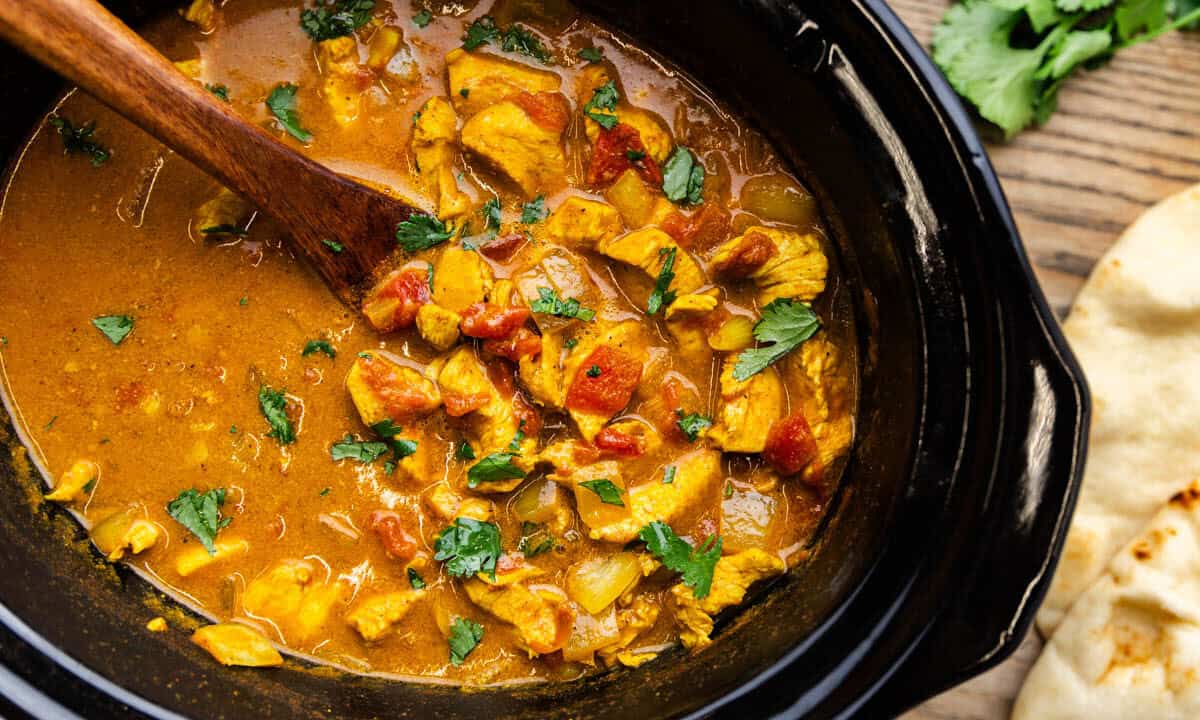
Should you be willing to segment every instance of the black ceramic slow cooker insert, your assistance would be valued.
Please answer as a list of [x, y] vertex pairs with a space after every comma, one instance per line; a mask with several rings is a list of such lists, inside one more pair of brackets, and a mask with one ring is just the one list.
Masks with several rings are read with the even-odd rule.
[[[859, 325], [860, 397], [854, 446], [843, 487], [819, 532], [811, 559], [759, 594], [757, 601], [719, 625], [715, 645], [694, 655], [677, 649], [638, 669], [621, 669], [572, 683], [479, 691], [311, 671], [297, 661], [268, 671], [222, 668], [180, 632], [144, 633], [145, 601], [162, 595], [134, 573], [63, 546], [85, 537], [66, 511], [27, 500], [41, 482], [0, 445], [0, 715], [102, 718], [460, 718], [888, 717], [1004, 659], [1023, 637], [1052, 576], [1081, 474], [1088, 413], [1087, 387], [1033, 278], [995, 175], [962, 107], [911, 36], [881, 0], [656, 0], [581, 0], [580, 7], [676, 65], [766, 133], [822, 202]], [[62, 81], [7, 47], [0, 48], [0, 158], [10, 161], [63, 87]], [[107, 5], [132, 24], [174, 8], [175, 2], [115, 0]], [[0, 415], [0, 433], [15, 438], [8, 415]]]

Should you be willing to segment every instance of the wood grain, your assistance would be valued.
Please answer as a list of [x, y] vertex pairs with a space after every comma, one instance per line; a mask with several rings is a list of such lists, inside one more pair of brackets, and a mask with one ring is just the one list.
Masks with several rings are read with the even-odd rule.
[[[265, 130], [247, 122], [203, 87], [183, 75], [166, 59], [94, 0], [0, 0], [0, 34], [77, 84], [248, 199], [278, 221], [318, 273], [342, 299], [350, 301], [352, 293], [396, 247], [394, 236], [396, 224], [414, 211], [396, 199], [342, 177], [282, 143]], [[339, 242], [345, 250], [337, 254], [323, 243], [327, 240]]]
[[[1098, 70], [1077, 74], [1062, 88], [1058, 111], [1045, 126], [1024, 132], [1008, 143], [991, 142], [987, 145], [1041, 284], [1056, 314], [1063, 317], [1094, 264], [1130, 223], [1152, 204], [1200, 181], [1200, 33], [1175, 33], [1122, 52], [1114, 61]], [[1042, 643], [1032, 633], [1013, 657], [999, 667], [928, 702], [904, 716], [905, 720], [1000, 720], [1008, 717], [1016, 694]], [[892, 7], [927, 48], [935, 25], [952, 0], [889, 0]]]

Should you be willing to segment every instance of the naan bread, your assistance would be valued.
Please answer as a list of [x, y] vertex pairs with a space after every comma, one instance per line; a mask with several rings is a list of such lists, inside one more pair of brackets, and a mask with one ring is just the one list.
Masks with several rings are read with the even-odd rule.
[[1152, 520], [1149, 525], [1110, 562], [1107, 571], [1077, 599], [1049, 641], [1026, 680], [1014, 708], [1012, 720], [1140, 720], [1191, 719], [1200, 717], [1200, 483], [1174, 497]]
[[1167, 499], [1200, 476], [1200, 190], [1200, 185], [1166, 200], [1143, 214], [1099, 263], [1076, 302], [1063, 328], [1087, 375], [1094, 398], [1089, 453], [1080, 497], [1060, 565], [1037, 621], [1044, 635], [1049, 635], [1078, 596], [1096, 580], [1112, 556], [1142, 528]]

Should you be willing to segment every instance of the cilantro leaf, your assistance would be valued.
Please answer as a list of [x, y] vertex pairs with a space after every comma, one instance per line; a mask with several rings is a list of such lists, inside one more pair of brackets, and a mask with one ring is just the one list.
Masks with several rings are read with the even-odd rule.
[[225, 502], [226, 492], [225, 488], [216, 488], [201, 494], [194, 488], [180, 492], [176, 499], [169, 502], [166, 507], [168, 514], [198, 538], [210, 555], [215, 555], [214, 539], [219, 531], [231, 522], [231, 518], [221, 518], [220, 509]]
[[491, 15], [485, 15], [473, 22], [467, 29], [463, 39], [463, 48], [470, 51], [499, 38], [500, 31]]
[[555, 541], [543, 525], [528, 521], [523, 521], [521, 528], [522, 535], [518, 543], [517, 549], [527, 558], [532, 558], [554, 549]]
[[483, 637], [484, 629], [481, 625], [465, 618], [455, 617], [450, 626], [450, 636], [448, 640], [451, 664], [457, 666], [462, 665], [466, 658], [477, 646]]
[[660, 309], [671, 304], [676, 299], [676, 293], [668, 289], [675, 277], [673, 268], [678, 248], [672, 247], [665, 252], [665, 259], [657, 277], [654, 288], [648, 300], [646, 313], [654, 316]]
[[348, 35], [371, 20], [372, 14], [375, 4], [375, 0], [318, 0], [315, 8], [303, 10], [300, 17], [300, 25], [312, 40], [319, 42]]
[[406, 572], [411, 587], [415, 590], [420, 590], [425, 588], [427, 584], [419, 573], [415, 568], [409, 567]]
[[318, 352], [325, 354], [332, 359], [336, 359], [336, 351], [332, 345], [327, 341], [323, 340], [310, 340], [306, 342], [301, 354], [303, 358]]
[[553, 316], [580, 320], [584, 322], [591, 322], [595, 317], [595, 311], [582, 306], [578, 300], [574, 298], [563, 300], [552, 288], [544, 287], [538, 287], [539, 298], [530, 303], [530, 308], [534, 312]]
[[[711, 419], [698, 413], [692, 413], [684, 416], [682, 412], [677, 410], [678, 419], [676, 423], [678, 428], [683, 432], [690, 442], [695, 442], [703, 430], [712, 426]], [[672, 472], [672, 481], [675, 475]]]
[[615, 485], [612, 481], [606, 478], [601, 478], [578, 483], [581, 486], [590, 490], [597, 495], [602, 503], [621, 507], [625, 507], [625, 504], [621, 497], [622, 490]]
[[1109, 52], [1112, 45], [1112, 36], [1108, 30], [1101, 29], [1092, 31], [1074, 31], [1067, 33], [1049, 54], [1049, 61], [1042, 66], [1037, 75], [1038, 79], [1047, 78], [1058, 80], [1067, 76], [1079, 65]]
[[773, 301], [763, 309], [761, 318], [753, 329], [754, 336], [760, 343], [773, 343], [768, 346], [745, 350], [740, 353], [732, 375], [736, 380], [742, 381], [764, 370], [813, 336], [820, 328], [819, 319], [807, 304], [795, 300], [780, 298]]
[[392, 438], [399, 434], [402, 430], [401, 426], [395, 424], [391, 419], [386, 418], [371, 425], [372, 430], [381, 437], [388, 438]]
[[295, 430], [286, 412], [287, 402], [284, 391], [276, 391], [266, 385], [261, 385], [258, 395], [260, 410], [271, 428], [267, 435], [278, 440], [280, 444], [286, 445], [295, 442], [296, 438]]
[[55, 128], [61, 137], [64, 145], [64, 154], [71, 155], [78, 153], [88, 156], [93, 167], [98, 167], [108, 161], [111, 156], [111, 151], [94, 140], [95, 121], [90, 121], [81, 126], [76, 127], [69, 119], [58, 115], [54, 115], [49, 118], [49, 124]]
[[133, 330], [134, 318], [128, 315], [110, 315], [93, 318], [91, 322], [99, 331], [115, 345], [119, 345], [129, 334]]
[[324, 239], [321, 244], [323, 244], [336, 254], [341, 254], [344, 250], [344, 246], [340, 243], [333, 240], [328, 239]]
[[331, 456], [334, 461], [339, 461], [345, 459], [353, 459], [365, 464], [372, 462], [380, 457], [390, 449], [388, 443], [382, 442], [357, 442], [352, 435], [347, 434], [341, 441], [331, 446]]
[[699, 547], [695, 548], [674, 533], [670, 526], [660, 521], [654, 521], [643, 527], [637, 536], [646, 543], [648, 549], [663, 562], [666, 567], [681, 574], [683, 582], [686, 586], [691, 587], [695, 598], [700, 599], [707, 597], [710, 591], [715, 566], [721, 555], [722, 539], [710, 534]]
[[213, 84], [205, 83], [204, 88], [228, 104], [230, 101], [227, 85], [221, 84]]
[[1124, 41], [1128, 41], [1141, 31], [1153, 33], [1167, 24], [1168, 18], [1168, 10], [1167, 3], [1163, 0], [1121, 0], [1114, 11], [1114, 18], [1119, 38]]
[[467, 442], [463, 441], [457, 447], [455, 453], [455, 458], [461, 460], [472, 460], [476, 458], [476, 454], [471, 445]]
[[427, 9], [424, 9], [413, 16], [412, 20], [413, 24], [422, 29], [428, 26], [433, 19], [433, 15], [431, 11]]
[[485, 221], [485, 230], [499, 231], [502, 220], [501, 204], [498, 198], [494, 197], [484, 203], [481, 212]]
[[577, 54], [579, 58], [591, 64], [599, 63], [603, 61], [603, 55], [600, 49], [593, 47], [588, 47], [580, 50]]
[[295, 108], [296, 102], [295, 96], [298, 88], [295, 84], [285, 83], [274, 88], [267, 97], [266, 104], [269, 110], [280, 123], [284, 130], [302, 143], [308, 143], [312, 138], [312, 134], [302, 127], [299, 115]]
[[531, 31], [515, 23], [504, 32], [502, 43], [502, 50], [509, 52], [516, 52], [536, 59], [545, 64], [552, 64], [553, 56], [540, 39]]
[[688, 148], [678, 145], [663, 167], [663, 190], [669, 200], [676, 203], [695, 205], [703, 202], [702, 192], [705, 176], [705, 170]]
[[396, 236], [397, 242], [406, 252], [413, 253], [433, 247], [454, 237], [454, 230], [448, 230], [442, 221], [430, 215], [415, 214], [397, 225]]
[[583, 111], [586, 116], [599, 124], [606, 130], [611, 130], [618, 124], [619, 120], [615, 112], [620, 97], [615, 85], [615, 81], [610, 81], [595, 89], [591, 98], [584, 106]]
[[513, 479], [525, 478], [527, 473], [512, 462], [517, 453], [511, 452], [494, 452], [481, 459], [468, 470], [468, 488], [474, 488], [484, 482], [495, 482]]
[[494, 580], [497, 561], [501, 553], [501, 538], [499, 529], [495, 524], [464, 517], [457, 517], [453, 524], [442, 531], [435, 541], [435, 560], [443, 562], [448, 573], [457, 577], [465, 577], [484, 572]]
[[545, 200], [544, 196], [540, 195], [533, 200], [524, 204], [522, 208], [521, 223], [526, 224], [533, 224], [543, 221], [548, 215], [548, 211], [545, 205]]
[[248, 235], [248, 231], [232, 224], [223, 223], [221, 224], [200, 228], [200, 233], [204, 235], [231, 235], [240, 237], [244, 237]]
[[1113, 4], [1115, 0], [1054, 0], [1055, 7], [1063, 12], [1072, 13], [1077, 12], [1082, 10], [1088, 12], [1107, 7]]
[[662, 484], [671, 484], [674, 482], [677, 470], [676, 465], [670, 465], [665, 468], [662, 480]]

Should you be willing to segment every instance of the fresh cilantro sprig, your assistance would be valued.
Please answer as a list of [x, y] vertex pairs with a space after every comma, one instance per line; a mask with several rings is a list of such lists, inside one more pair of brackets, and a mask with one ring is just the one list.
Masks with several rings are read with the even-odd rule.
[[90, 121], [81, 126], [76, 126], [68, 119], [62, 116], [55, 115], [49, 118], [49, 124], [56, 129], [62, 139], [64, 146], [64, 154], [71, 155], [78, 153], [89, 157], [93, 167], [99, 167], [109, 160], [111, 156], [111, 151], [100, 144], [93, 138], [96, 126], [95, 121]]
[[376, 0], [318, 0], [314, 8], [303, 10], [300, 17], [300, 25], [312, 40], [320, 42], [348, 35], [371, 20]]
[[932, 56], [957, 92], [976, 107], [982, 117], [998, 126], [1008, 138], [1035, 122], [1044, 123], [1057, 108], [1057, 95], [1062, 83], [1081, 67], [1092, 68], [1106, 61], [1121, 50], [1177, 29], [1193, 27], [1200, 19], [1200, 5], [1191, 0], [966, 0], [949, 8], [933, 34]]
[[423, 29], [431, 23], [433, 19], [433, 13], [428, 9], [423, 9], [412, 17], [413, 24], [419, 28]]
[[676, 299], [676, 293], [669, 288], [676, 275], [673, 270], [678, 248], [673, 247], [659, 252], [666, 256], [656, 280], [655, 285], [647, 303], [647, 315], [655, 315], [662, 308], [671, 304]]
[[622, 490], [610, 480], [606, 478], [602, 478], [580, 482], [580, 486], [585, 488], [591, 491], [597, 495], [602, 503], [621, 507], [625, 507], [625, 503], [621, 497]]
[[484, 203], [480, 211], [484, 219], [486, 231], [497, 232], [500, 230], [502, 221], [502, 210], [500, 202], [498, 198], [494, 197]]
[[555, 545], [555, 539], [542, 524], [523, 520], [521, 528], [521, 536], [517, 548], [527, 559], [535, 557], [553, 549]]
[[676, 203], [692, 205], [697, 205], [703, 202], [702, 192], [705, 178], [704, 168], [689, 149], [678, 145], [663, 167], [663, 190], [669, 200]]
[[646, 544], [648, 549], [668, 568], [681, 574], [683, 582], [686, 586], [691, 587], [695, 598], [700, 599], [707, 597], [710, 592], [715, 566], [721, 555], [722, 539], [710, 534], [699, 547], [693, 548], [688, 542], [676, 535], [670, 526], [660, 521], [654, 521], [643, 527], [638, 536]]
[[773, 301], [763, 309], [761, 318], [753, 329], [754, 338], [761, 343], [772, 343], [767, 346], [744, 350], [739, 355], [733, 374], [734, 380], [743, 381], [765, 369], [782, 358], [814, 335], [820, 329], [820, 322], [813, 310], [806, 304], [796, 300], [780, 298]]
[[452, 665], [458, 666], [462, 665], [466, 658], [478, 645], [484, 635], [484, 628], [478, 623], [462, 617], [455, 617], [450, 626], [450, 635], [448, 639], [450, 661]]
[[284, 391], [277, 391], [266, 385], [262, 385], [259, 390], [258, 399], [261, 412], [271, 428], [267, 435], [276, 439], [280, 444], [285, 445], [295, 442], [296, 436], [292, 423], [286, 412], [287, 402]]
[[319, 352], [327, 356], [332, 359], [336, 359], [336, 351], [332, 344], [325, 340], [308, 340], [301, 352], [302, 358]]
[[346, 459], [352, 459], [364, 464], [371, 463], [389, 451], [389, 444], [384, 442], [368, 442], [356, 441], [353, 435], [347, 434], [341, 441], [331, 446], [331, 455], [334, 462]]
[[299, 114], [296, 110], [296, 93], [299, 87], [290, 83], [285, 83], [274, 88], [267, 97], [266, 104], [269, 110], [286, 132], [301, 142], [306, 144], [312, 140], [312, 134], [302, 126]]
[[525, 478], [527, 473], [512, 461], [518, 455], [514, 452], [495, 452], [486, 456], [469, 468], [467, 475], [469, 488], [476, 488], [481, 483]]
[[484, 15], [472, 23], [467, 29], [463, 39], [463, 48], [469, 51], [474, 50], [483, 45], [492, 42], [500, 37], [500, 30], [491, 16]]
[[543, 195], [539, 195], [533, 200], [522, 205], [521, 224], [535, 224], [545, 219], [548, 215], [548, 210], [545, 205], [545, 199]]
[[553, 57], [540, 38], [529, 30], [515, 23], [504, 32], [501, 48], [506, 52], [514, 52], [534, 58], [545, 64], [553, 64]]
[[[690, 442], [695, 442], [702, 431], [712, 426], [712, 419], [698, 413], [692, 413], [685, 415], [678, 409], [676, 413], [678, 417], [676, 424], [679, 429], [683, 432]], [[671, 476], [672, 482], [674, 478], [673, 471]]]
[[595, 89], [591, 98], [584, 106], [583, 111], [586, 116], [599, 124], [606, 130], [611, 130], [620, 122], [615, 112], [620, 96], [615, 86], [615, 82], [611, 80]]
[[216, 488], [200, 494], [195, 488], [181, 491], [176, 498], [168, 503], [166, 507], [168, 514], [198, 538], [210, 555], [215, 555], [214, 540], [219, 531], [231, 522], [231, 518], [221, 518], [220, 508], [225, 503], [226, 493], [225, 488]]
[[413, 253], [433, 247], [454, 237], [454, 230], [446, 228], [445, 224], [437, 218], [430, 215], [415, 214], [397, 225], [396, 238], [399, 245], [408, 253]]
[[450, 575], [458, 577], [467, 577], [483, 572], [495, 580], [496, 565], [501, 553], [501, 538], [499, 529], [495, 524], [466, 517], [458, 517], [451, 526], [444, 529], [438, 536], [434, 544], [435, 554], [434, 559], [443, 563], [446, 570]]
[[595, 318], [596, 312], [581, 305], [578, 299], [572, 298], [565, 300], [560, 297], [554, 289], [547, 287], [538, 287], [539, 298], [530, 303], [530, 307], [533, 312], [543, 314], [571, 319], [576, 319], [586, 322], [590, 322]]

